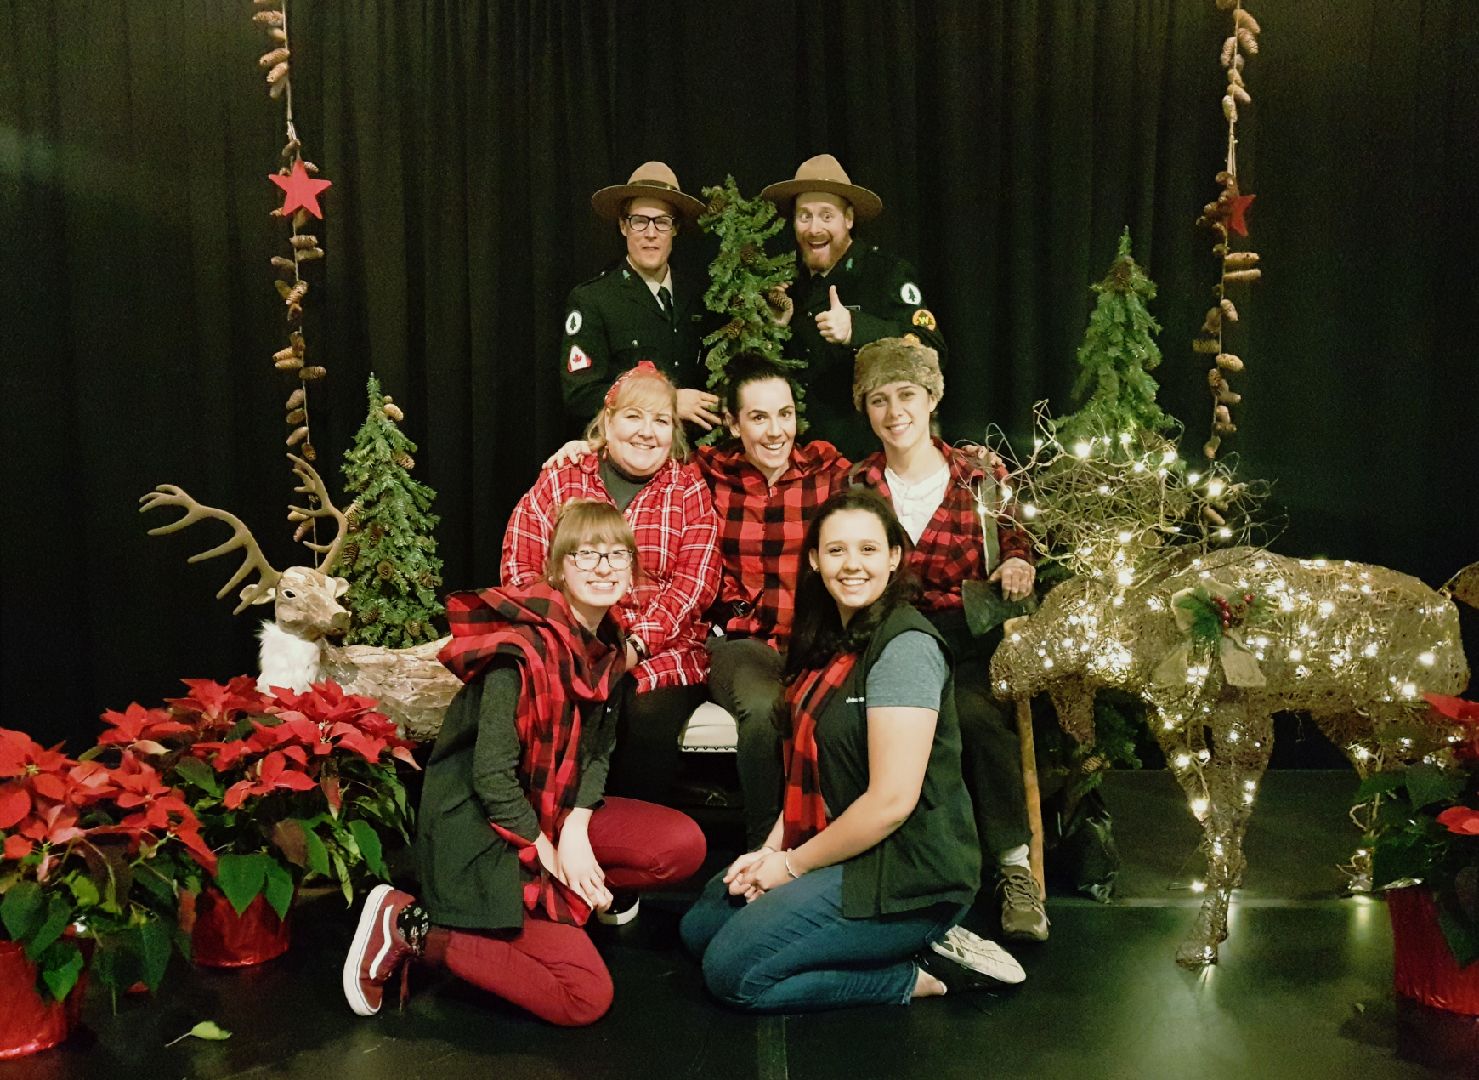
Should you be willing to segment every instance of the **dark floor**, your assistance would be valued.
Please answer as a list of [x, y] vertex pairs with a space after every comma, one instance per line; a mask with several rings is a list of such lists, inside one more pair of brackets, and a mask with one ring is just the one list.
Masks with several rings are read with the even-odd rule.
[[[1178, 968], [1171, 957], [1197, 902], [1181, 884], [1194, 876], [1195, 829], [1171, 778], [1164, 772], [1116, 773], [1105, 784], [1123, 861], [1118, 901], [1108, 906], [1068, 896], [1050, 900], [1054, 936], [1047, 945], [1015, 949], [1030, 975], [1024, 987], [1003, 996], [965, 995], [913, 1005], [781, 1018], [738, 1015], [706, 999], [696, 968], [676, 948], [678, 902], [646, 900], [635, 926], [599, 933], [618, 991], [609, 1016], [583, 1031], [552, 1028], [450, 980], [423, 977], [406, 1012], [365, 1020], [352, 1015], [340, 997], [340, 962], [351, 931], [351, 915], [333, 901], [317, 901], [298, 911], [297, 943], [287, 956], [258, 970], [236, 973], [174, 971], [158, 1002], [130, 998], [113, 1014], [105, 997], [94, 992], [85, 1009], [87, 1029], [65, 1047], [21, 1062], [0, 1063], [0, 1077], [378, 1078], [580, 1078], [700, 1077], [704, 1080], [1037, 1077], [1099, 1078], [1400, 1077], [1479, 1076], [1479, 1024], [1396, 1002], [1391, 991], [1390, 930], [1382, 903], [1342, 896], [1338, 869], [1355, 842], [1343, 812], [1355, 781], [1349, 773], [1284, 771], [1269, 774], [1249, 833], [1249, 867], [1218, 967], [1195, 973]], [[228, 1042], [164, 1044], [206, 1017], [235, 1033]]]

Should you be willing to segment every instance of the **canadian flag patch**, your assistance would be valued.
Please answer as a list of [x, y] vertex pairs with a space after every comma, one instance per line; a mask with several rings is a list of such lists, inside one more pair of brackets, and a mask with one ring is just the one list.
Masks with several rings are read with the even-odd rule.
[[572, 373], [592, 367], [592, 358], [577, 345], [572, 345], [567, 360], [567, 370]]

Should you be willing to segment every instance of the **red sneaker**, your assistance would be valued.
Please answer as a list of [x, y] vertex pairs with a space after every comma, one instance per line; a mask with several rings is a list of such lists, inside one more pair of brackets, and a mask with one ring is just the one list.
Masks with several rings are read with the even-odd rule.
[[373, 1016], [381, 1009], [385, 985], [404, 963], [421, 952], [429, 923], [426, 913], [410, 894], [396, 890], [387, 884], [380, 884], [366, 898], [351, 946], [343, 967], [342, 984], [347, 1001], [354, 1012], [362, 1016]]

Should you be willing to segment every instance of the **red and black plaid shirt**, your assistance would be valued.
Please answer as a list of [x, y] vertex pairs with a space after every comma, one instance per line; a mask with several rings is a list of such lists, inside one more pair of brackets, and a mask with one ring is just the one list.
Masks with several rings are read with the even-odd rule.
[[[707, 682], [708, 658], [704, 643], [709, 627], [703, 616], [716, 595], [719, 577], [718, 528], [706, 484], [688, 469], [669, 460], [639, 491], [623, 513], [635, 534], [641, 571], [627, 594], [614, 610], [624, 633], [640, 638], [649, 655], [634, 671], [638, 691]], [[503, 541], [501, 569], [503, 585], [523, 587], [542, 580], [559, 507], [571, 499], [591, 499], [615, 505], [599, 476], [600, 458], [592, 452], [573, 462], [545, 470], [513, 510]]]
[[[579, 753], [584, 709], [601, 709], [624, 670], [624, 654], [581, 628], [562, 593], [541, 581], [526, 589], [490, 589], [452, 594], [445, 605], [451, 636], [438, 658], [465, 683], [481, 675], [497, 656], [512, 658], [519, 668], [521, 687], [515, 723], [522, 750], [517, 776], [536, 815], [541, 833], [557, 844], [562, 825], [576, 802], [580, 776]], [[523, 891], [524, 906], [554, 921], [584, 925], [591, 910], [584, 900], [542, 868], [534, 842], [493, 821], [491, 828], [515, 848], [526, 875]]]
[[[917, 541], [908, 559], [922, 590], [916, 605], [924, 613], [963, 608], [962, 583], [967, 580], [984, 579], [996, 568], [988, 565], [983, 538], [981, 510], [976, 501], [976, 490], [985, 477], [985, 469], [975, 458], [934, 438], [934, 443], [946, 459], [951, 475], [942, 501]], [[996, 518], [1000, 563], [1012, 558], [1033, 562], [1032, 540], [1006, 511]], [[886, 458], [881, 450], [864, 460], [857, 468], [856, 480], [888, 499], [892, 498], [885, 478]], [[1004, 465], [993, 470], [998, 485], [1009, 478]]]
[[771, 487], [760, 470], [747, 460], [738, 442], [720, 448], [698, 447], [691, 461], [711, 489], [714, 509], [719, 521], [719, 550], [723, 570], [714, 617], [727, 635], [756, 637], [781, 650], [789, 637], [795, 606], [795, 592], [801, 571], [805, 534], [812, 512], [835, 491], [848, 485], [849, 462], [828, 442], [818, 441], [792, 448], [791, 463]]

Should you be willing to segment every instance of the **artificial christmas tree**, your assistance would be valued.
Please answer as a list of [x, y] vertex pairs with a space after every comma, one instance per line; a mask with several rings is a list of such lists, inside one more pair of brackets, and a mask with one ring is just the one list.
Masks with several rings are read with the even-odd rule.
[[434, 639], [440, 634], [434, 622], [444, 613], [438, 598], [442, 565], [432, 533], [440, 519], [429, 511], [436, 492], [409, 476], [416, 447], [397, 425], [404, 415], [389, 396], [383, 396], [373, 373], [367, 382], [368, 413], [343, 464], [347, 491], [355, 499], [346, 513], [350, 532], [342, 553], [340, 569], [351, 585], [343, 602], [353, 615], [346, 643], [404, 648]]
[[[1099, 296], [1083, 341], [1076, 355], [1080, 371], [1073, 395], [1080, 401], [1089, 396], [1078, 412], [1063, 418], [1054, 426], [1060, 441], [1069, 446], [1080, 440], [1112, 434], [1111, 446], [1118, 448], [1139, 441], [1133, 437], [1141, 431], [1164, 435], [1177, 425], [1156, 403], [1158, 384], [1148, 373], [1159, 365], [1161, 357], [1153, 336], [1161, 329], [1146, 305], [1156, 296], [1156, 288], [1131, 255], [1131, 240], [1128, 227], [1120, 238], [1117, 255], [1105, 279], [1091, 287]], [[1117, 437], [1126, 432], [1133, 436], [1128, 442]]]

